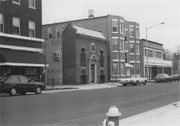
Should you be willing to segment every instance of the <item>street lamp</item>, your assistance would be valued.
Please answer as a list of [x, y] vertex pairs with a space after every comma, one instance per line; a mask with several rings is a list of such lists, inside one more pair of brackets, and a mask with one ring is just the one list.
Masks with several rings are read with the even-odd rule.
[[[148, 48], [148, 44], [147, 40], [148, 36], [147, 35], [148, 30], [156, 26], [163, 24], [165, 24], [165, 22], [160, 22], [162, 23], [158, 23], [147, 28], [146, 29], [146, 44], [147, 48]], [[148, 80], [149, 78], [149, 74], [148, 61], [148, 49], [147, 50], [147, 54], [145, 51], [146, 55], [146, 58], [147, 62], [145, 67], [145, 65], [144, 63], [144, 67], [148, 68], [146, 69], [148, 70], [145, 69]]]

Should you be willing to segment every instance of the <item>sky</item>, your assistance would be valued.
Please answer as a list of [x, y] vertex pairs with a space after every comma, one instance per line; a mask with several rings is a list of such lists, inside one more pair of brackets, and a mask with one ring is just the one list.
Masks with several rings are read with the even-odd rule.
[[180, 45], [180, 0], [42, 0], [42, 6], [43, 24], [47, 24], [51, 23], [81, 19], [88, 18], [88, 10], [93, 8], [95, 17], [102, 16], [110, 14], [110, 15], [114, 15], [121, 16], [125, 18], [125, 20], [138, 22], [140, 26], [140, 38], [146, 38], [146, 34], [145, 29], [158, 23], [165, 22], [165, 24], [158, 25], [152, 28], [147, 31], [148, 40], [150, 40], [164, 44], [164, 48], [174, 51], [176, 50], [178, 45]]

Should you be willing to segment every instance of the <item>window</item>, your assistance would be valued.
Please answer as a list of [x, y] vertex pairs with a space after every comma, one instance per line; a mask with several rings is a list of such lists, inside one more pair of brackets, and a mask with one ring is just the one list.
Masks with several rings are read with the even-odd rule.
[[19, 79], [21, 83], [27, 83], [28, 81], [28, 79], [27, 78], [23, 76], [19, 76]]
[[113, 52], [114, 51], [118, 51], [118, 39], [112, 39]]
[[140, 64], [138, 62], [136, 65], [136, 74], [140, 74]]
[[120, 33], [124, 34], [124, 23], [122, 22], [120, 22]]
[[6, 81], [8, 83], [14, 83], [12, 84], [16, 83], [19, 83], [20, 82], [18, 78], [19, 77], [12, 75], [14, 76], [9, 77]]
[[134, 36], [134, 28], [133, 27], [129, 27], [129, 36]]
[[116, 76], [118, 75], [118, 62], [113, 62], [113, 75]]
[[100, 64], [100, 67], [104, 67], [104, 53], [102, 49], [100, 52], [99, 60]]
[[135, 33], [137, 38], [140, 38], [139, 28], [136, 28], [136, 32]]
[[4, 17], [0, 12], [0, 32], [4, 32]]
[[130, 43], [130, 53], [135, 53], [135, 50], [134, 43]]
[[144, 52], [144, 56], [147, 56], [147, 49], [145, 49]]
[[94, 43], [92, 43], [91, 46], [91, 52], [95, 52], [96, 51], [96, 47]]
[[134, 70], [135, 66], [134, 68], [135, 64], [133, 63], [129, 63], [133, 66], [130, 70], [130, 74], [135, 74]]
[[83, 46], [80, 51], [80, 63], [81, 67], [86, 67], [86, 55], [85, 48]]
[[35, 0], [29, 0], [29, 7], [35, 9]]
[[129, 62], [128, 61], [128, 52], [125, 52], [125, 63]]
[[60, 52], [59, 51], [55, 51], [53, 54], [54, 60], [56, 61], [60, 61]]
[[121, 63], [121, 75], [125, 75], [125, 63]]
[[153, 57], [153, 50], [148, 50], [148, 57]]
[[160, 51], [155, 51], [155, 54], [154, 54], [156, 58], [162, 58], [163, 56], [162, 57], [162, 52]]
[[62, 27], [58, 26], [56, 28], [56, 37], [60, 37], [61, 35], [61, 28]]
[[118, 32], [118, 21], [116, 20], [112, 20], [112, 32]]
[[35, 37], [35, 22], [31, 21], [29, 21], [29, 37]]
[[136, 54], [139, 54], [139, 43], [136, 43]]
[[50, 28], [48, 28], [48, 38], [52, 38], [52, 29]]
[[123, 52], [124, 52], [124, 40], [120, 40], [120, 51]]
[[12, 2], [15, 4], [19, 4], [20, 6], [20, 0], [13, 0]]
[[12, 24], [13, 22], [12, 27], [13, 25], [12, 30], [12, 34], [20, 35], [20, 19], [17, 17], [13, 17], [13, 19]]

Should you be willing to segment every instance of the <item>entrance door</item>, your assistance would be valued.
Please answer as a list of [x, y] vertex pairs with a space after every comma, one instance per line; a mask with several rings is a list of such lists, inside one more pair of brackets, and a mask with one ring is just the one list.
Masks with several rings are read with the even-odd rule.
[[95, 83], [95, 64], [91, 64], [91, 83]]

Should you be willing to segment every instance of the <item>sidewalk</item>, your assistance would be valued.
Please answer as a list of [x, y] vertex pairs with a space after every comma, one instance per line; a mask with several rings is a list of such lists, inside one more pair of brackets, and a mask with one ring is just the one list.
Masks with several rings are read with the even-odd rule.
[[176, 126], [180, 125], [180, 102], [176, 102], [169, 105], [165, 106], [143, 113], [133, 116], [123, 119], [119, 121], [120, 125], [121, 126]]
[[43, 93], [54, 92], [59, 92], [66, 91], [81, 90], [92, 90], [96, 89], [111, 88], [116, 87], [120, 85], [119, 83], [105, 83], [101, 84], [92, 84], [76, 85], [58, 85], [57, 87], [57, 85], [53, 87], [51, 85], [47, 85], [46, 88], [46, 90], [42, 92], [45, 92]]

